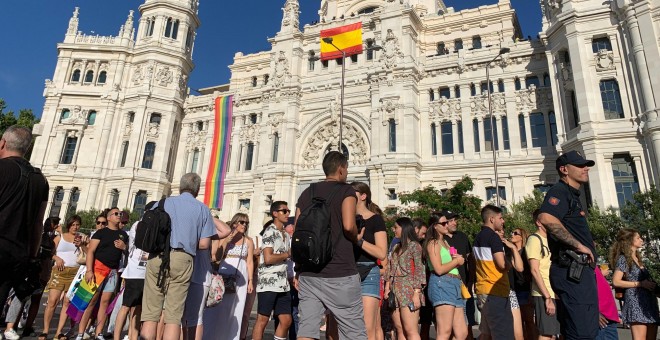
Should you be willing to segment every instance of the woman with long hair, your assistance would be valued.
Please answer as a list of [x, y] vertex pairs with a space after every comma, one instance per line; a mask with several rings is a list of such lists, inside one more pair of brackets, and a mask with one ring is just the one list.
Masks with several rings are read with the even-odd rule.
[[468, 333], [464, 312], [465, 308], [465, 301], [462, 296], [462, 281], [458, 269], [466, 261], [461, 255], [454, 253], [444, 237], [449, 234], [448, 223], [446, 216], [433, 214], [428, 222], [429, 227], [424, 244], [424, 250], [428, 268], [431, 273], [428, 284], [429, 298], [434, 307], [436, 320], [436, 329], [437, 339], [450, 339], [453, 333], [454, 338], [459, 340], [465, 339]]
[[[73, 215], [68, 220], [66, 224], [66, 232], [59, 235], [54, 238], [55, 248], [55, 253], [52, 257], [54, 264], [51, 273], [51, 278], [47, 286], [48, 292], [48, 301], [44, 313], [44, 325], [41, 337], [44, 337], [48, 334], [51, 321], [62, 294], [68, 290], [79, 269], [80, 265], [77, 261], [78, 254], [86, 252], [86, 238], [79, 232], [82, 222], [81, 216]], [[62, 331], [65, 325], [67, 317], [66, 312], [70, 302], [68, 298], [64, 296], [60, 313], [58, 326], [56, 332], [58, 339], [63, 337]]]
[[624, 324], [630, 325], [633, 340], [647, 340], [656, 339], [657, 331], [657, 326], [660, 321], [657, 300], [654, 293], [656, 286], [643, 262], [641, 251], [644, 245], [644, 241], [635, 229], [625, 228], [618, 232], [615, 243], [611, 246], [609, 260], [611, 264], [615, 264], [615, 270], [611, 281], [615, 287], [625, 289], [624, 298], [624, 304], [621, 312]]
[[395, 236], [400, 239], [400, 243], [395, 246], [392, 252], [387, 282], [385, 292], [387, 296], [391, 290], [394, 294], [395, 308], [392, 316], [395, 323], [399, 323], [401, 327], [397, 327], [397, 339], [419, 340], [420, 336], [418, 331], [419, 309], [424, 303], [422, 289], [426, 282], [426, 273], [422, 258], [422, 247], [419, 243], [411, 218], [403, 217], [395, 220]]
[[254, 246], [252, 241], [247, 235], [249, 227], [249, 217], [243, 213], [236, 213], [228, 224], [232, 231], [229, 236], [221, 240], [214, 240], [212, 244], [211, 257], [217, 267], [217, 272], [225, 278], [233, 278], [236, 283], [236, 292], [225, 292], [222, 302], [216, 307], [205, 309], [203, 317], [203, 339], [215, 339], [219, 340], [230, 339], [239, 340], [247, 294], [253, 292], [253, 258]]
[[382, 337], [382, 328], [380, 328], [379, 306], [380, 302], [380, 269], [376, 261], [385, 259], [387, 255], [387, 239], [386, 228], [381, 209], [373, 203], [369, 186], [361, 182], [354, 182], [350, 185], [356, 190], [357, 202], [356, 214], [360, 223], [358, 224], [359, 232], [363, 241], [361, 248], [354, 247], [354, 253], [361, 278], [362, 298], [367, 336], [369, 340], [377, 339]]
[[537, 339], [537, 329], [534, 320], [534, 311], [533, 306], [530, 302], [531, 286], [532, 277], [525, 250], [527, 240], [530, 234], [526, 229], [517, 228], [512, 231], [510, 241], [515, 247], [522, 258], [523, 270], [522, 272], [511, 270], [509, 272], [510, 276], [509, 278], [515, 292], [520, 309], [520, 318], [516, 318], [514, 313], [514, 330], [518, 330], [519, 333], [516, 339], [522, 338], [529, 339]]

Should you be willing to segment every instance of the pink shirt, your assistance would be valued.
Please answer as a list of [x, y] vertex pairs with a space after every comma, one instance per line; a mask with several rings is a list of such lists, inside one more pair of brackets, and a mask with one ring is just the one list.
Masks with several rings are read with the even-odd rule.
[[597, 286], [598, 293], [599, 307], [599, 311], [607, 320], [619, 322], [620, 320], [619, 318], [615, 300], [614, 298], [609, 284], [604, 276], [598, 266], [597, 266], [595, 270]]

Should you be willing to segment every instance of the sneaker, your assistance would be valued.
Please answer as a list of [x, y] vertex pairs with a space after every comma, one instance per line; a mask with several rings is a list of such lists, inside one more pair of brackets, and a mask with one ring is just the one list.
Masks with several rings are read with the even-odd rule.
[[78, 334], [75, 339], [76, 340], [83, 340], [83, 334]]
[[129, 340], [130, 339], [128, 335], [125, 335], [123, 338], [123, 340]]
[[14, 329], [9, 329], [3, 333], [5, 339], [10, 340], [16, 340], [20, 339], [20, 336], [16, 333]]
[[105, 340], [105, 339], [104, 335], [100, 334], [98, 334], [95, 338], [95, 340]]

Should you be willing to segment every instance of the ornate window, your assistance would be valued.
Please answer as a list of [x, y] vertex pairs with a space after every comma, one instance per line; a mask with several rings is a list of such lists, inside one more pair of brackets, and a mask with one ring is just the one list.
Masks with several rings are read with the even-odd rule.
[[543, 147], [547, 146], [546, 125], [545, 127], [544, 115], [541, 113], [531, 113], [530, 116], [530, 125], [532, 141], [532, 147]]
[[[499, 150], [498, 130], [495, 117], [486, 117], [483, 121], [484, 133], [485, 151], [492, 151], [492, 143], [494, 143], [495, 149]], [[491, 130], [491, 122], [492, 124], [492, 133]]]
[[196, 148], [195, 148], [193, 152], [191, 166], [189, 170], [189, 172], [193, 173], [197, 173], [198, 171], [198, 167], [200, 155], [200, 150]]
[[60, 162], [62, 164], [71, 164], [73, 160], [77, 144], [78, 137], [67, 137], [64, 146]]
[[605, 119], [615, 119], [624, 118], [624, 113], [618, 83], [615, 79], [610, 79], [608, 80], [602, 80], [600, 83], [600, 87], [602, 103], [605, 115]]
[[252, 170], [252, 166], [254, 154], [254, 143], [251, 142], [247, 144], [247, 148], [245, 164], [245, 170], [250, 171], [248, 170]]
[[[497, 193], [496, 188], [492, 186], [486, 188], [486, 200], [490, 200], [495, 198]], [[504, 186], [500, 186], [498, 187], [499, 191], [499, 197], [504, 200], [506, 200], [506, 190]]]
[[451, 98], [451, 93], [449, 87], [442, 87], [440, 88], [439, 89], [439, 97], [441, 98], [443, 97], [447, 99]]
[[498, 92], [501, 93], [505, 92], [505, 88], [503, 80], [498, 80], [497, 84], [498, 88]]
[[471, 83], [470, 86], [470, 92], [471, 96], [475, 96], [477, 95], [476, 90], [476, 85], [473, 83]]
[[112, 189], [110, 194], [111, 198], [111, 204], [108, 206], [113, 207], [117, 207], [118, 205], [119, 195], [119, 191], [116, 189]]
[[180, 21], [178, 19], [176, 20], [170, 17], [168, 17], [166, 23], [166, 28], [164, 33], [165, 37], [171, 38], [176, 40], [177, 38], [179, 26]]
[[94, 72], [92, 70], [88, 70], [85, 75], [84, 83], [92, 83], [94, 79]]
[[479, 123], [477, 119], [473, 119], [473, 140], [475, 151], [476, 152], [480, 152], [480, 144], [479, 127]]
[[453, 130], [452, 132], [453, 127], [451, 122], [442, 122], [441, 125], [442, 150], [442, 155], [450, 155], [454, 153], [453, 136]]
[[635, 165], [633, 159], [628, 155], [616, 155], [612, 160], [612, 167], [619, 208], [623, 208], [627, 202], [632, 202], [634, 194], [640, 191]]
[[455, 98], [459, 98], [461, 97], [461, 93], [460, 86], [456, 85], [454, 88], [455, 96]]
[[124, 141], [122, 144], [121, 155], [119, 167], [124, 167], [126, 163], [127, 155], [129, 147], [129, 141]]
[[475, 49], [481, 49], [482, 47], [481, 37], [479, 36], [474, 36], [472, 39], [472, 48]]
[[64, 120], [70, 117], [70, 110], [68, 109], [63, 109], [61, 112], [59, 121], [60, 123]]
[[71, 191], [70, 195], [68, 212], [67, 213], [68, 216], [73, 215], [75, 214], [77, 210], [77, 206], [79, 199], [80, 195], [80, 191], [78, 187], [74, 187]]
[[249, 118], [250, 120], [250, 124], [253, 125], [257, 123], [257, 114], [253, 114], [255, 113], [251, 114], [250, 114]]
[[78, 69], [77, 69], [73, 71], [71, 79], [71, 82], [79, 82], [80, 80], [81, 75], [81, 71]]
[[142, 216], [144, 212], [146, 205], [148, 196], [146, 191], [142, 190], [141, 190], [136, 193], [134, 200], [134, 202], [133, 211], [134, 211], [138, 213], [138, 215]]
[[161, 114], [157, 113], [152, 113], [150, 117], [150, 119], [149, 123], [151, 124], [155, 124], [160, 125], [162, 117]]
[[374, 12], [378, 7], [376, 6], [370, 6], [372, 7], [367, 7], [362, 9], [357, 12], [358, 16], [360, 14], [369, 14]]
[[447, 53], [445, 43], [443, 42], [439, 42], [437, 45], [437, 55], [445, 55]]
[[458, 121], [457, 123], [458, 143], [458, 152], [462, 154], [463, 153], [464, 153], [463, 134], [462, 121]]
[[396, 124], [395, 120], [391, 118], [391, 119], [388, 120], [389, 132], [389, 148], [388, 148], [390, 152], [396, 152]]
[[186, 41], [185, 45], [187, 49], [190, 49], [192, 47], [193, 41], [193, 36], [194, 34], [192, 28], [189, 27], [187, 31], [186, 37]]
[[508, 127], [508, 120], [506, 116], [502, 116], [501, 120], [502, 130], [503, 140], [503, 144], [504, 150], [510, 150], [510, 143]]
[[51, 209], [49, 215], [51, 217], [58, 217], [60, 213], [61, 209], [62, 202], [64, 197], [64, 192], [63, 187], [59, 186], [54, 189], [52, 204]]
[[97, 116], [97, 112], [93, 110], [91, 112], [90, 110], [87, 116], [87, 124], [91, 126], [92, 126], [96, 123], [95, 122]]
[[154, 142], [147, 142], [145, 145], [144, 154], [142, 164], [142, 168], [148, 169], [152, 169], [154, 159], [155, 151], [156, 146]]
[[99, 74], [97, 81], [97, 84], [105, 84], [107, 79], [107, 72], [105, 71], [101, 71]]
[[523, 114], [519, 114], [518, 117], [518, 121], [519, 129], [521, 144], [521, 148], [527, 148], [527, 138], [526, 133], [525, 118]]
[[462, 39], [456, 39], [454, 42], [454, 51], [457, 52], [462, 49], [463, 49], [463, 43]]
[[602, 37], [598, 38], [594, 38], [592, 41], [592, 49], [593, 53], [597, 53], [601, 50], [603, 50], [612, 51], [612, 47], [610, 39], [607, 37]]
[[272, 162], [274, 163], [278, 162], [279, 145], [280, 139], [279, 135], [277, 132], [273, 134], [273, 143], [272, 158]]
[[529, 76], [525, 78], [526, 89], [527, 87], [528, 89], [533, 85], [537, 88], [541, 87], [540, 86], [540, 82], [538, 76]]
[[148, 18], [147, 21], [145, 33], [145, 37], [149, 37], [153, 36], [154, 29], [155, 25], [155, 17], [150, 17], [152, 18]]
[[431, 125], [431, 154], [435, 156], [436, 154], [437, 156], [437, 138], [436, 125], [437, 124], [433, 123]]
[[551, 141], [553, 146], [556, 146], [558, 143], [558, 134], [556, 120], [555, 113], [551, 110], [548, 115], [548, 118], [550, 127]]

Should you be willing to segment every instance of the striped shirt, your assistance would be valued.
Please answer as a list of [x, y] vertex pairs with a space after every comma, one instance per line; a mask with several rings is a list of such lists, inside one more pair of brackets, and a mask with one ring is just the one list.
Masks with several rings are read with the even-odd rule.
[[490, 227], [482, 227], [481, 232], [476, 236], [473, 247], [473, 253], [475, 258], [476, 280], [475, 290], [477, 295], [490, 295], [504, 297], [508, 297], [510, 292], [509, 279], [506, 271], [500, 271], [497, 267], [494, 260], [494, 254], [500, 252], [504, 253], [504, 246], [499, 236]]

